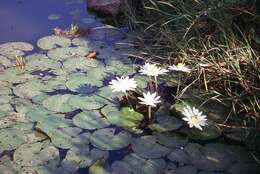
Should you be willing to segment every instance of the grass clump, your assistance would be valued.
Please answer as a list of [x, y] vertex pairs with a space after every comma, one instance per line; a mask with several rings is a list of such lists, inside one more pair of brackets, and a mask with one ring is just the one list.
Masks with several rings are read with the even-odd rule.
[[192, 71], [182, 84], [182, 89], [186, 90], [188, 85], [215, 93], [218, 100], [230, 99], [233, 104], [232, 108], [234, 113], [249, 119], [260, 120], [260, 106], [259, 102], [260, 90], [260, 29], [260, 19], [257, 7], [257, 2], [252, 0], [170, 0], [161, 1], [159, 0], [147, 0], [139, 1], [129, 0], [126, 6], [126, 15], [130, 21], [131, 28], [140, 30], [142, 33], [138, 44], [142, 46], [142, 51], [137, 57], [144, 59], [148, 58], [152, 61], [170, 65], [180, 63], [184, 63], [192, 68]]

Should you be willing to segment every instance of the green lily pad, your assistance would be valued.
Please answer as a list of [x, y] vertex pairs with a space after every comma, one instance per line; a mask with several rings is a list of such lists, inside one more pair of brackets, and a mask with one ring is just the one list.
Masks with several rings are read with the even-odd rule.
[[122, 61], [116, 60], [111, 60], [106, 67], [106, 72], [109, 72], [113, 74], [122, 75], [127, 75], [135, 73], [135, 70], [133, 66], [122, 63]]
[[105, 160], [100, 160], [96, 161], [92, 166], [90, 166], [89, 170], [89, 174], [111, 174], [108, 169], [109, 168], [107, 162], [106, 164]]
[[86, 96], [82, 97], [78, 95], [77, 96], [73, 96], [70, 98], [68, 103], [74, 108], [82, 109], [83, 110], [93, 110], [98, 109], [102, 107], [106, 104], [106, 101], [102, 98], [98, 96]]
[[0, 104], [5, 104], [10, 102], [13, 97], [14, 96], [6, 95], [0, 95]]
[[175, 130], [180, 128], [183, 124], [183, 122], [179, 119], [173, 116], [165, 115], [157, 115], [156, 119], [157, 121], [158, 122], [150, 125], [149, 124], [149, 128], [153, 130], [155, 130], [159, 132], [163, 132]]
[[78, 134], [82, 131], [80, 128], [74, 127], [64, 127], [66, 128], [50, 129], [49, 132], [45, 132], [51, 139], [52, 143], [57, 147], [65, 149], [69, 149], [70, 148], [74, 145], [73, 138], [76, 138]]
[[38, 70], [48, 70], [54, 73], [54, 74], [58, 74], [61, 71], [60, 66], [61, 68], [61, 63], [56, 61], [56, 60], [46, 58], [41, 56], [40, 54], [38, 58], [37, 54], [36, 56], [32, 56], [28, 61], [26, 65], [26, 70], [30, 71], [31, 72]]
[[13, 91], [15, 95], [20, 97], [22, 98], [26, 98], [30, 99], [34, 97], [35, 96], [39, 95], [43, 92], [46, 92], [51, 89], [45, 84], [40, 81], [41, 80], [32, 80], [25, 83], [18, 85], [13, 88]]
[[108, 103], [110, 100], [111, 102], [115, 99], [113, 98], [121, 98], [125, 95], [123, 93], [119, 92], [113, 92], [111, 88], [109, 86], [105, 86], [105, 87], [100, 88], [99, 96], [103, 97], [103, 98], [107, 99]]
[[88, 167], [95, 163], [97, 160], [107, 158], [108, 156], [108, 152], [106, 151], [102, 151], [98, 149], [93, 148], [91, 151], [88, 146], [84, 147], [72, 148], [67, 152], [65, 159], [63, 160], [61, 165], [72, 164], [80, 168], [83, 168]]
[[138, 127], [142, 121], [143, 121], [144, 117], [143, 115], [130, 109], [131, 108], [126, 107], [119, 110], [117, 108], [110, 105], [105, 106], [107, 107], [102, 108], [102, 110], [101, 111], [108, 120], [110, 122], [115, 125], [124, 127], [129, 128]]
[[24, 55], [24, 51], [31, 51], [33, 50], [33, 46], [29, 43], [23, 42], [7, 42], [9, 43], [0, 44], [0, 55], [6, 56], [8, 58], [12, 60], [16, 60], [15, 59], [16, 56], [20, 56]]
[[213, 125], [209, 125], [204, 127], [203, 126], [203, 131], [193, 128], [192, 129], [186, 128], [185, 128], [182, 130], [181, 131], [188, 135], [189, 138], [197, 140], [209, 140], [218, 138], [221, 134], [222, 133], [220, 129], [220, 128], [216, 127], [218, 126]]
[[125, 131], [120, 131], [119, 133], [115, 134], [115, 129], [113, 128], [103, 128], [105, 129], [100, 129], [94, 132], [90, 138], [91, 144], [97, 148], [103, 150], [116, 150], [120, 149], [129, 145], [132, 139], [132, 135]]
[[78, 114], [74, 117], [73, 118], [73, 122], [76, 126], [84, 129], [88, 129], [90, 130], [103, 128], [109, 126], [110, 124], [104, 117], [100, 115], [99, 111], [86, 111]]
[[171, 150], [168, 148], [159, 144], [156, 136], [142, 136], [142, 137], [137, 139], [133, 142], [132, 147], [133, 151], [139, 156], [145, 158], [151, 159], [163, 157], [170, 153]]
[[75, 38], [72, 40], [72, 44], [76, 46], [88, 47], [90, 42], [88, 42], [90, 41], [84, 38]]
[[166, 166], [166, 162], [162, 159], [144, 159], [140, 157], [136, 154], [132, 153], [133, 154], [128, 155], [121, 161], [116, 161], [112, 164], [111, 168], [113, 172], [113, 174], [121, 174], [123, 170], [124, 174], [155, 174], [162, 173], [164, 169]]
[[66, 47], [62, 48], [57, 48], [49, 50], [47, 54], [48, 56], [49, 57], [56, 60], [64, 60], [69, 58], [78, 57], [83, 57], [90, 51], [92, 51], [87, 47], [69, 47], [65, 48]]
[[98, 61], [94, 59], [90, 59], [85, 57], [75, 57], [67, 59], [63, 62], [63, 67], [66, 71], [71, 73], [72, 72], [78, 72], [76, 71], [86, 72], [92, 70], [94, 69], [92, 68], [96, 68], [101, 65]]
[[42, 49], [45, 50], [50, 50], [56, 48], [58, 47], [56, 46], [63, 47], [69, 47], [71, 44], [71, 40], [67, 38], [63, 37], [56, 36], [54, 35], [50, 35], [52, 36], [47, 36], [42, 38], [37, 41], [37, 46]]
[[13, 98], [11, 102], [10, 102], [18, 113], [24, 114], [26, 113], [34, 107], [35, 107], [30, 100], [25, 99], [21, 98]]
[[10, 113], [5, 116], [6, 117], [0, 118], [0, 129], [12, 126], [12, 125], [17, 124], [21, 122], [26, 122], [24, 114], [20, 114], [15, 112], [11, 113]]
[[12, 63], [11, 60], [4, 56], [1, 56], [0, 54], [0, 65], [4, 66], [5, 67], [10, 67], [14, 65]]
[[6, 69], [4, 71], [0, 73], [0, 81], [5, 81], [11, 83], [22, 83], [30, 80], [33, 79], [33, 75], [25, 73], [24, 74], [24, 70], [22, 70], [17, 67], [14, 67]]
[[188, 138], [186, 136], [171, 132], [162, 132], [164, 133], [160, 133], [156, 134], [158, 138], [158, 142], [163, 145], [170, 148], [177, 148], [184, 147], [188, 142]]
[[96, 80], [96, 78], [91, 77], [83, 73], [75, 73], [68, 76], [68, 81], [66, 83], [67, 88], [71, 90], [72, 91], [77, 92], [79, 88], [85, 85], [101, 86], [103, 82]]
[[0, 134], [0, 152], [7, 150], [8, 151], [15, 149], [21, 145], [22, 144], [26, 142], [26, 135], [25, 137], [24, 132], [22, 132], [19, 130], [11, 128], [4, 128], [6, 129], [1, 129]]
[[44, 107], [51, 111], [64, 113], [73, 111], [74, 109], [75, 111], [75, 108], [68, 104], [69, 99], [73, 96], [72, 95], [66, 94], [64, 95], [57, 95], [51, 96], [44, 100], [43, 103], [42, 103]]
[[38, 143], [30, 144], [24, 144], [19, 147], [14, 153], [14, 161], [18, 164], [24, 166], [36, 166], [45, 165], [49, 163], [50, 162], [56, 161], [58, 165], [59, 159], [59, 153], [58, 149], [53, 146], [49, 145], [47, 145], [41, 142], [36, 142]]
[[195, 90], [191, 90], [184, 94], [181, 99], [177, 101], [175, 105], [173, 105], [174, 110], [180, 113], [183, 112], [183, 108], [188, 105], [192, 107], [195, 107], [202, 111], [208, 118], [210, 120], [212, 120], [218, 122], [222, 122], [226, 120], [226, 119], [229, 115], [232, 107], [231, 106], [231, 102], [227, 100], [222, 100], [223, 104], [218, 101], [210, 98], [214, 96], [211, 94], [206, 95], [204, 94], [201, 98], [201, 93], [199, 93]]

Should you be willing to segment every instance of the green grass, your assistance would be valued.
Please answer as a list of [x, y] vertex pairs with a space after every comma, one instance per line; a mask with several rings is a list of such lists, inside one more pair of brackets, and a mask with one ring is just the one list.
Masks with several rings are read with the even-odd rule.
[[[259, 41], [260, 33], [256, 33], [260, 26], [260, 17], [256, 13], [254, 1], [231, 0], [213, 0], [209, 1], [203, 0], [142, 0], [137, 4], [142, 10], [136, 10], [136, 4], [129, 3], [126, 7], [126, 14], [131, 28], [136, 29], [142, 33], [139, 40], [142, 50], [137, 57], [148, 58], [153, 61], [170, 65], [183, 62], [193, 68], [192, 73], [183, 81], [181, 89], [186, 91], [187, 87], [194, 87], [215, 93], [221, 101], [223, 98], [232, 100], [234, 113], [238, 115], [243, 115], [245, 119], [247, 118], [259, 120], [260, 116], [260, 104], [259, 100], [260, 92], [260, 43]], [[134, 0], [127, 2], [137, 2]]]

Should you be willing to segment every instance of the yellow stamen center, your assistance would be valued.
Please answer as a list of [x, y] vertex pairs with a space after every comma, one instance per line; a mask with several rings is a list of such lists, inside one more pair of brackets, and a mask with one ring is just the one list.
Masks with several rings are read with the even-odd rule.
[[197, 124], [199, 120], [197, 116], [195, 115], [191, 117], [191, 121], [193, 124]]
[[185, 67], [185, 64], [181, 63], [178, 63], [177, 66], [177, 68], [181, 68]]

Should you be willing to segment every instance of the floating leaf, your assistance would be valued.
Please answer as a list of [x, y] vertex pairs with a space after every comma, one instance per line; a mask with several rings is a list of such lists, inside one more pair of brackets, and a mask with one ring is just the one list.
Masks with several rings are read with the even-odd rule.
[[121, 131], [118, 133], [115, 132], [117, 131], [113, 128], [103, 128], [105, 129], [100, 129], [94, 132], [90, 138], [91, 144], [99, 149], [104, 150], [116, 150], [120, 149], [129, 145], [132, 139], [130, 134], [129, 133], [125, 131]]
[[102, 107], [106, 104], [106, 101], [102, 98], [98, 96], [86, 96], [82, 97], [77, 95], [78, 96], [74, 96], [69, 99], [69, 104], [74, 108], [78, 108], [84, 110], [93, 110], [98, 109]]
[[108, 156], [108, 152], [106, 151], [102, 151], [94, 148], [91, 150], [90, 151], [89, 147], [74, 147], [76, 148], [71, 148], [67, 153], [65, 159], [63, 160], [61, 165], [66, 165], [66, 163], [74, 164], [76, 166], [80, 168], [83, 168], [91, 166], [94, 163], [98, 160], [101, 159], [107, 158]]
[[75, 58], [70, 58], [65, 60], [63, 64], [63, 68], [68, 72], [76, 72], [80, 71], [81, 72], [85, 72], [93, 70], [93, 68], [97, 68], [97, 67], [102, 65], [96, 60], [91, 60], [84, 57], [77, 57]]
[[21, 145], [22, 144], [26, 142], [26, 138], [24, 134], [24, 132], [22, 132], [19, 130], [11, 128], [4, 128], [6, 129], [1, 129], [0, 134], [0, 152], [3, 151], [9, 151], [15, 149]]
[[170, 153], [171, 150], [163, 146], [158, 143], [158, 139], [154, 136], [142, 136], [142, 137], [137, 139], [133, 142], [132, 147], [133, 151], [139, 156], [144, 157], [142, 158], [147, 158], [151, 159], [158, 158], [165, 156], [169, 153]]
[[159, 143], [167, 147], [172, 148], [177, 148], [184, 147], [188, 142], [188, 138], [186, 136], [175, 133], [169, 132], [163, 132], [165, 133], [161, 133], [157, 134], [158, 140]]
[[217, 138], [221, 135], [221, 131], [217, 126], [213, 125], [211, 125], [203, 127], [203, 131], [193, 128], [192, 129], [186, 128], [183, 129], [183, 132], [188, 135], [189, 138], [197, 140], [209, 140]]
[[18, 164], [24, 166], [34, 166], [45, 165], [49, 163], [50, 162], [56, 161], [58, 165], [59, 159], [59, 153], [58, 149], [53, 146], [47, 145], [41, 142], [37, 142], [39, 143], [29, 144], [24, 144], [19, 147], [14, 153], [14, 161]]
[[70, 112], [74, 110], [75, 110], [75, 108], [68, 104], [69, 99], [73, 96], [71, 95], [68, 94], [64, 95], [57, 95], [51, 96], [44, 100], [42, 104], [43, 104], [44, 107], [51, 111], [59, 112], [63, 113]]
[[100, 115], [99, 111], [86, 111], [78, 114], [74, 117], [73, 116], [73, 121], [74, 125], [75, 125], [81, 128], [86, 129], [92, 130], [93, 129], [98, 129], [106, 127], [110, 125], [110, 124], [104, 117]]
[[153, 130], [155, 130], [159, 132], [163, 132], [175, 130], [180, 128], [183, 124], [183, 122], [177, 118], [172, 116], [164, 115], [157, 115], [156, 119], [158, 123], [156, 123], [149, 125], [149, 129], [150, 128]]
[[115, 125], [124, 127], [129, 128], [137, 127], [143, 121], [144, 117], [143, 115], [130, 109], [131, 108], [126, 107], [119, 110], [117, 108], [110, 105], [107, 106], [101, 109], [101, 111], [109, 121], [110, 122]]
[[104, 160], [100, 160], [96, 161], [91, 167], [90, 165], [89, 172], [91, 174], [111, 174], [108, 170], [108, 169], [107, 165]]
[[0, 55], [6, 56], [8, 58], [12, 60], [16, 59], [15, 58], [15, 56], [20, 56], [24, 55], [24, 51], [31, 51], [33, 50], [33, 46], [29, 43], [23, 42], [7, 42], [9, 43], [0, 44]]
[[42, 49], [45, 50], [50, 50], [56, 48], [58, 47], [56, 46], [63, 47], [69, 47], [71, 44], [71, 40], [67, 38], [63, 37], [62, 37], [51, 35], [52, 36], [47, 36], [42, 38], [37, 41], [37, 46]]
[[136, 154], [132, 153], [133, 154], [128, 155], [121, 161], [116, 161], [112, 164], [111, 169], [112, 167], [113, 174], [121, 174], [122, 172], [125, 174], [155, 174], [162, 173], [166, 165], [166, 162], [162, 159], [151, 159], [147, 160], [140, 157]]
[[86, 47], [69, 47], [67, 48], [57, 48], [49, 50], [47, 54], [48, 56], [49, 57], [56, 60], [64, 60], [69, 58], [78, 57], [84, 57], [89, 50], [90, 52], [90, 49]]

